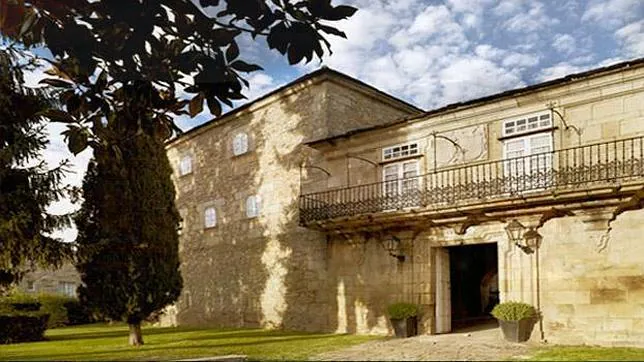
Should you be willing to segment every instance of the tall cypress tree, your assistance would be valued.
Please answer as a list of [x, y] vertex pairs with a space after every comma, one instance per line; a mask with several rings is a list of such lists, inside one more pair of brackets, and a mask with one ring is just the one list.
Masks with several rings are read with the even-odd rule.
[[94, 146], [94, 159], [90, 162], [83, 186], [84, 204], [75, 219], [79, 232], [77, 240], [78, 268], [84, 284], [78, 289], [81, 300], [111, 319], [126, 321], [130, 327], [130, 345], [144, 344], [139, 323], [151, 314], [176, 301], [181, 291], [182, 281], [179, 271], [178, 242], [179, 215], [174, 204], [175, 192], [171, 177], [171, 167], [166, 155], [163, 140], [167, 134], [155, 128], [158, 123], [150, 119], [149, 106], [145, 104], [150, 93], [146, 86], [141, 84], [126, 88], [122, 96], [130, 101], [127, 106], [116, 114], [114, 119], [95, 132], [101, 135], [101, 144]]
[[47, 94], [23, 87], [23, 75], [20, 67], [7, 51], [0, 51], [0, 289], [20, 280], [23, 274], [34, 266], [59, 266], [71, 253], [70, 246], [50, 236], [53, 231], [69, 224], [68, 217], [51, 215], [46, 212], [47, 206], [64, 195], [65, 189], [59, 185], [64, 172], [64, 163], [53, 169], [48, 169], [46, 163], [39, 159], [47, 144], [43, 115], [54, 105]]

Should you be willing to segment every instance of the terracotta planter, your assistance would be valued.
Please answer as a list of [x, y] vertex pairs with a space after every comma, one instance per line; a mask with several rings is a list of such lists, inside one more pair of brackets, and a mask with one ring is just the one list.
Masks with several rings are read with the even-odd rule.
[[499, 320], [500, 325], [504, 336], [507, 341], [516, 342], [524, 342], [528, 341], [531, 335], [534, 326], [536, 322], [536, 318], [529, 318], [516, 321], [507, 321]]
[[395, 333], [395, 336], [401, 338], [405, 338], [417, 335], [417, 319], [416, 316], [404, 319], [390, 319]]

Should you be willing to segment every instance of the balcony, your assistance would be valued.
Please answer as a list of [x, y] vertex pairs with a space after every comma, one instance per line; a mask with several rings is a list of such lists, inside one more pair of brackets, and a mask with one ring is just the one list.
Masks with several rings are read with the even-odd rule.
[[[557, 195], [575, 194], [582, 200], [591, 199], [591, 189], [609, 189], [613, 194], [624, 185], [644, 183], [644, 136], [587, 145], [528, 156], [493, 161], [440, 170], [415, 177], [354, 186], [301, 195], [299, 201], [300, 223], [305, 226], [362, 215], [405, 214], [418, 214], [424, 210], [430, 210], [436, 214], [457, 206], [461, 208], [479, 204], [483, 210], [489, 209], [493, 203], [501, 201], [535, 199], [539, 195], [555, 200]], [[560, 197], [559, 202], [573, 200]]]

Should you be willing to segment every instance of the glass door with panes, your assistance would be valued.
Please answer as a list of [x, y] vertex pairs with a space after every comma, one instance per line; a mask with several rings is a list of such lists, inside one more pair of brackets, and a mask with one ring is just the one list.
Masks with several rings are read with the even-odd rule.
[[506, 191], [516, 192], [542, 189], [548, 186], [552, 168], [552, 160], [553, 140], [552, 133], [549, 132], [510, 139], [504, 142], [504, 172]]
[[383, 192], [391, 204], [386, 209], [401, 207], [415, 206], [415, 201], [411, 199], [417, 194], [420, 188], [419, 167], [418, 161], [414, 160], [413, 161], [401, 162], [389, 164], [383, 167]]

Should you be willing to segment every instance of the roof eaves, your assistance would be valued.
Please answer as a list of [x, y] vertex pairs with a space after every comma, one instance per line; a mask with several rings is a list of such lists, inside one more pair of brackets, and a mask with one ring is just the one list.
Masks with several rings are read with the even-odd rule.
[[342, 134], [315, 140], [305, 142], [303, 143], [309, 146], [352, 136], [359, 133], [385, 128], [427, 117], [433, 115], [450, 111], [459, 108], [492, 101], [519, 95], [533, 91], [585, 78], [597, 74], [634, 66], [644, 66], [644, 58], [638, 58], [632, 60], [569, 75], [563, 77], [548, 81], [506, 91], [466, 101], [449, 104], [445, 106], [430, 110], [418, 115], [396, 119], [390, 122], [349, 131]]

